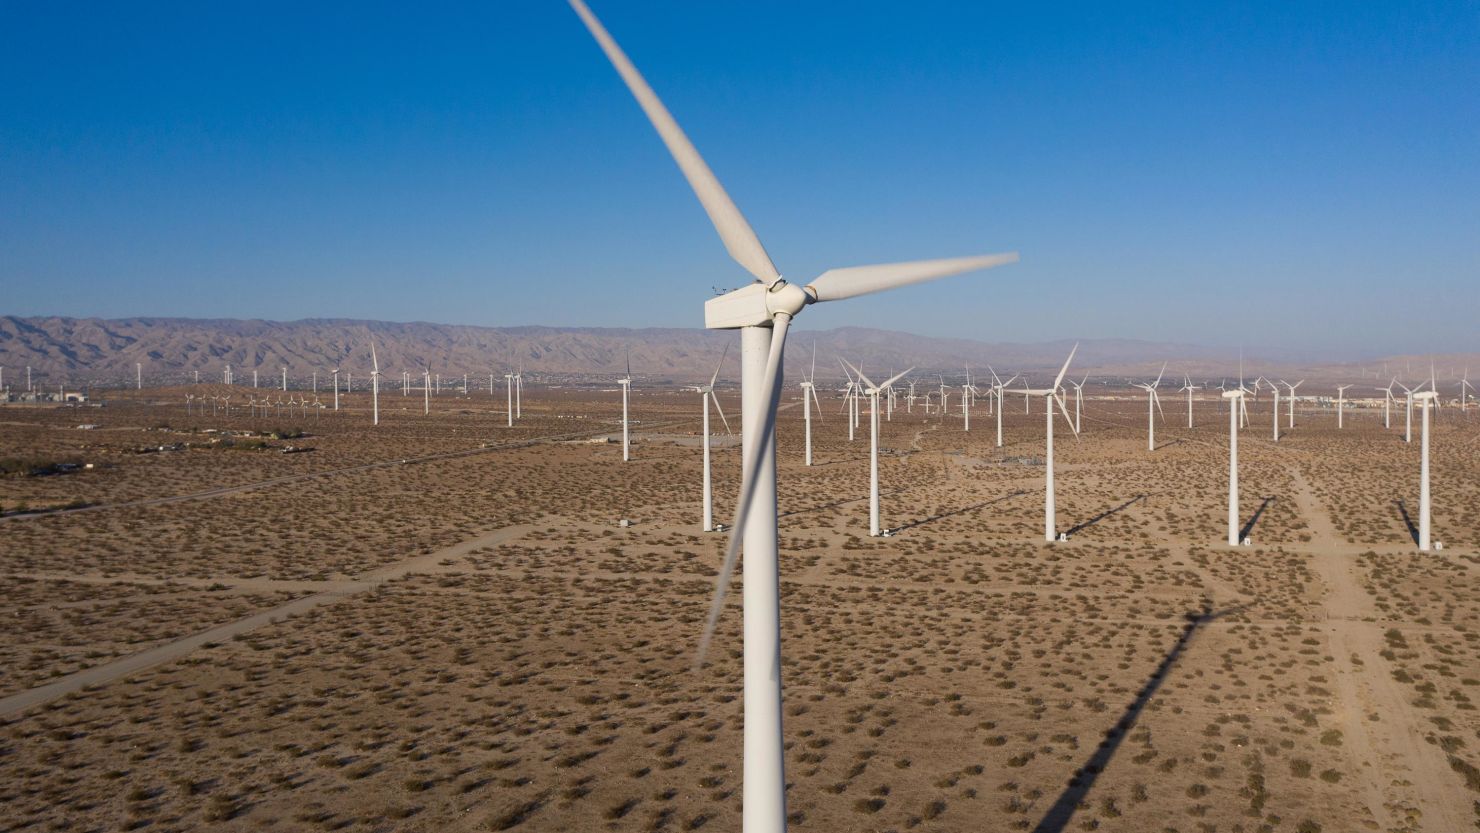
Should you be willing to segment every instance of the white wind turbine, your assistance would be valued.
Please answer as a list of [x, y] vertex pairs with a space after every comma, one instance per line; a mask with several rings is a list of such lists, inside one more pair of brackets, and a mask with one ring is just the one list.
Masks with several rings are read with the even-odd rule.
[[1474, 391], [1474, 386], [1468, 382], [1468, 368], [1466, 367], [1462, 378], [1459, 385], [1461, 413], [1467, 413], [1467, 405], [1470, 394], [1467, 391]]
[[1081, 431], [1081, 420], [1083, 391], [1083, 387], [1087, 380], [1088, 374], [1086, 373], [1084, 377], [1080, 382], [1076, 383], [1071, 380], [1069, 383], [1075, 388], [1074, 432], [1077, 436]]
[[424, 415], [429, 415], [429, 408], [431, 385], [431, 375], [429, 367], [424, 368], [423, 377], [424, 405]]
[[1222, 397], [1229, 401], [1230, 430], [1229, 435], [1229, 489], [1227, 523], [1227, 542], [1229, 546], [1239, 546], [1239, 523], [1238, 448], [1238, 439], [1240, 415], [1244, 411], [1243, 400], [1247, 392], [1241, 382], [1238, 388], [1231, 390], [1223, 390]]
[[514, 374], [512, 370], [504, 375], [506, 382], [506, 401], [507, 427], [513, 428], [515, 409], [514, 408], [513, 389], [514, 391]]
[[1415, 393], [1418, 388], [1410, 388], [1401, 382], [1397, 382], [1398, 386], [1403, 388], [1405, 392], [1405, 422], [1404, 443], [1411, 443], [1411, 437], [1412, 419]]
[[378, 397], [381, 373], [378, 368], [378, 361], [372, 338], [370, 344], [372, 352], [372, 370], [371, 374], [372, 382], [372, 399], [373, 425], [378, 426], [379, 422]]
[[993, 369], [989, 366], [989, 370], [992, 374], [994, 381], [992, 386], [996, 399], [996, 447], [1003, 448], [1003, 413], [1005, 409], [1004, 395], [1006, 387], [1018, 378], [1018, 373], [1004, 382], [999, 378]]
[[522, 419], [522, 359], [514, 375], [514, 414], [516, 419]]
[[843, 359], [839, 358], [839, 362], [843, 365], [847, 379], [847, 384], [844, 395], [845, 399], [844, 405], [847, 415], [848, 439], [851, 443], [855, 438], [856, 414], [856, 395], [857, 385], [852, 374], [848, 369], [848, 365]]
[[973, 386], [969, 366], [966, 367], [966, 381], [962, 391], [962, 406], [964, 427], [963, 432], [969, 432], [970, 424], [970, 409], [977, 389]]
[[881, 391], [911, 371], [913, 367], [889, 379], [881, 385], [876, 385], [864, 375], [860, 368], [850, 366], [864, 386], [864, 392], [870, 399], [870, 432], [871, 436], [870, 455], [870, 537], [879, 537], [883, 531], [880, 525], [879, 479], [878, 474], [878, 436], [880, 428], [879, 416]]
[[742, 803], [744, 828], [750, 833], [785, 830], [787, 822], [782, 717], [775, 427], [785, 340], [792, 318], [811, 303], [840, 300], [1016, 261], [1016, 254], [832, 269], [805, 285], [784, 281], [748, 223], [662, 103], [582, 0], [569, 1], [600, 45], [660, 135], [704, 207], [731, 256], [757, 278], [757, 282], [705, 302], [706, 328], [740, 330], [742, 375], [742, 481], [730, 538], [699, 649], [699, 665], [712, 637], [742, 543], [747, 557], [743, 595], [744, 751]]
[[1078, 348], [1076, 343], [1051, 386], [1043, 389], [1027, 389], [1028, 395], [1041, 395], [1045, 397], [1044, 408], [1046, 419], [1045, 490], [1045, 541], [1052, 542], [1057, 540], [1055, 491], [1054, 482], [1053, 435], [1054, 410], [1056, 406], [1076, 438], [1078, 434], [1070, 418], [1065, 403], [1059, 395], [1064, 376]]
[[715, 385], [728, 351], [727, 343], [709, 384], [695, 387], [694, 391], [700, 394], [703, 409], [702, 432], [703, 463], [702, 514], [702, 529], [706, 532], [715, 531], [712, 514], [711, 439], [709, 407], [711, 400], [723, 423], [727, 434], [731, 432], [714, 390]]
[[[624, 462], [630, 460], [629, 407], [630, 386], [632, 381], [632, 376], [630, 368], [630, 348], [626, 355], [626, 376], [618, 381], [622, 389], [622, 458]], [[581, 11], [578, 6], [577, 11]]]
[[1429, 437], [1430, 417], [1430, 402], [1437, 408], [1439, 404], [1437, 389], [1431, 368], [1430, 390], [1413, 393], [1413, 398], [1420, 403], [1422, 408], [1421, 419], [1422, 432], [1421, 437], [1421, 470], [1419, 524], [1419, 550], [1424, 551], [1431, 551], [1431, 502], [1430, 479], [1430, 441]]
[[805, 466], [812, 466], [812, 407], [816, 408], [818, 419], [821, 419], [822, 411], [815, 387], [815, 365], [816, 351], [814, 342], [811, 372], [802, 381], [803, 400], [805, 431]]
[[[1157, 388], [1164, 374], [1166, 363], [1154, 382], [1150, 384], [1138, 383], [1135, 387], [1139, 387], [1148, 392], [1148, 451], [1155, 451], [1154, 427], [1156, 415], [1161, 409]], [[1161, 416], [1164, 422], [1164, 411]]]
[[1387, 387], [1374, 387], [1374, 390], [1383, 391], [1385, 395], [1384, 404], [1384, 429], [1391, 429], [1390, 418], [1391, 405], [1394, 400], [1392, 393], [1392, 388], [1396, 381], [1395, 376]]
[[285, 393], [287, 390], [287, 367], [282, 365], [282, 389]]
[[1268, 382], [1273, 393], [1272, 423], [1273, 441], [1278, 442], [1280, 437], [1279, 422], [1279, 411], [1280, 393], [1277, 385], [1273, 382]]
[[256, 389], [259, 387], [259, 372], [256, 368], [253, 371], [253, 388]]
[[1191, 385], [1190, 378], [1184, 374], [1184, 386], [1179, 390], [1187, 392], [1187, 426], [1189, 429], [1193, 428], [1193, 392], [1200, 389], [1200, 386]]
[[1295, 391], [1304, 382], [1303, 378], [1302, 380], [1293, 384], [1287, 382], [1281, 381], [1288, 389], [1288, 428], [1293, 429], [1295, 425], [1295, 404], [1296, 396]]
[[1338, 429], [1344, 428], [1344, 394], [1345, 390], [1353, 386], [1351, 383], [1346, 385], [1337, 386], [1338, 395], [1337, 402]]
[[[340, 409], [340, 400], [339, 379], [340, 367], [335, 366], [332, 371], [333, 376], [334, 398], [334, 403], [333, 407], [336, 412]], [[256, 386], [256, 379], [254, 370], [254, 389]]]

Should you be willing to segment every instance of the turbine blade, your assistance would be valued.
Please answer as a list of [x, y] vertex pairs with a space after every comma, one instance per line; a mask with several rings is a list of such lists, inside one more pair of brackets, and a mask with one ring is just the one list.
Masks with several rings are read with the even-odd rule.
[[1061, 413], [1077, 442], [1079, 436], [1079, 432], [1075, 427], [1072, 419], [1067, 409], [1064, 399], [1056, 395], [1051, 397], [1058, 406]]
[[1077, 351], [1078, 343], [1076, 342], [1053, 384], [1051, 387], [1052, 390], [1057, 390], [1061, 384], [1071, 361]]
[[742, 534], [751, 510], [757, 482], [756, 476], [763, 455], [770, 445], [767, 439], [773, 430], [776, 418], [776, 405], [775, 400], [780, 374], [784, 343], [791, 317], [779, 314], [774, 321], [772, 339], [761, 394], [761, 401], [767, 403], [764, 417], [758, 433], [745, 455], [742, 471], [742, 485], [738, 498], [726, 553], [716, 583], [716, 590], [698, 648], [694, 666], [696, 671], [702, 666], [724, 604], [725, 597], [740, 551]]
[[713, 402], [714, 406], [724, 425], [727, 435], [733, 434], [717, 397], [712, 388], [707, 393]]
[[857, 375], [859, 379], [866, 383], [870, 388], [877, 389], [876, 385], [864, 375], [861, 369], [845, 362], [853, 371]]
[[729, 344], [727, 339], [724, 350], [710, 382], [711, 394], [713, 386], [717, 380], [719, 374], [725, 359], [727, 355]]
[[1162, 378], [1164, 374], [1166, 367], [1166, 362], [1164, 362], [1163, 366], [1156, 379], [1153, 383], [1153, 387], [1158, 385]]
[[958, 258], [892, 263], [830, 269], [808, 283], [806, 287], [818, 301], [832, 301], [850, 298], [972, 271], [985, 269], [1018, 261], [1018, 254], [1010, 253]]
[[764, 284], [770, 286], [780, 279], [779, 273], [753, 230], [676, 121], [620, 47], [582, 0], [569, 0], [570, 4], [599, 44], [657, 131], [694, 191], [732, 258]]
[[1162, 421], [1165, 422], [1165, 417], [1159, 397], [1154, 388], [1151, 388], [1150, 391], [1152, 399], [1155, 404]]
[[895, 375], [884, 382], [880, 387], [882, 389], [887, 389], [895, 382], [915, 368], [911, 367], [905, 371]]

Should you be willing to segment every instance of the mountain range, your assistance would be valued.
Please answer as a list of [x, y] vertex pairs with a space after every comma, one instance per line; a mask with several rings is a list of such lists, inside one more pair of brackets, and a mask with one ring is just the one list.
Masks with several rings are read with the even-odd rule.
[[[369, 373], [372, 339], [383, 374], [397, 380], [403, 370], [419, 375], [425, 366], [446, 378], [467, 374], [477, 379], [522, 366], [528, 379], [566, 383], [599, 383], [616, 379], [630, 363], [635, 378], [653, 383], [682, 383], [710, 377], [726, 343], [732, 344], [723, 375], [734, 381], [739, 376], [735, 334], [697, 329], [657, 328], [643, 329], [473, 326], [312, 318], [287, 322], [227, 319], [141, 318], [120, 319], [0, 316], [0, 363], [12, 384], [28, 366], [41, 377], [72, 383], [132, 383], [136, 363], [142, 364], [147, 384], [188, 382], [198, 370], [203, 380], [219, 381], [225, 365], [233, 365], [238, 382], [249, 382], [252, 369], [274, 378], [286, 366], [291, 379], [306, 379], [316, 371], [322, 378], [337, 365], [358, 376]], [[1062, 362], [1074, 342], [994, 343], [852, 327], [817, 331], [793, 330], [788, 344], [787, 373], [794, 377], [807, 369], [815, 343], [819, 378], [840, 379], [840, 356], [862, 367], [871, 377], [915, 365], [918, 375], [950, 374], [960, 378], [968, 365], [981, 377], [989, 366], [1010, 373], [1052, 374]], [[1168, 378], [1236, 376], [1239, 356], [1224, 348], [1122, 339], [1089, 339], [1082, 341], [1070, 375], [1146, 378], [1168, 362]], [[1365, 365], [1276, 363], [1251, 354], [1244, 358], [1247, 376], [1277, 373], [1325, 378], [1380, 377], [1383, 360], [1368, 360]], [[1411, 378], [1427, 374], [1428, 357], [1388, 357], [1389, 372]], [[1480, 356], [1436, 356], [1442, 379], [1471, 362], [1480, 371]]]

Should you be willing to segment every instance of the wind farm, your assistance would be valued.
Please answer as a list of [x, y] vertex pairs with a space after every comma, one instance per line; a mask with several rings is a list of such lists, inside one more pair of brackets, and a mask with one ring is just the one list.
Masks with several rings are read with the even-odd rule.
[[[0, 371], [0, 706], [0, 817], [14, 830], [780, 831], [1464, 831], [1480, 824], [1480, 420], [1468, 368], [1478, 362], [1460, 224], [1394, 222], [1338, 185], [1356, 180], [1423, 218], [1466, 210], [1410, 199], [1376, 150], [1328, 162], [1309, 145], [1244, 159], [1266, 130], [1302, 142], [1347, 115], [1339, 108], [1281, 109], [1309, 84], [1316, 102], [1392, 100], [1318, 63], [1273, 85], [1253, 68], [1290, 45], [1250, 41], [1214, 11], [1186, 11], [1241, 59], [1225, 67], [1194, 33], [1174, 61], [1164, 27], [1108, 36], [1131, 11], [1107, 11], [1083, 47], [1048, 35], [1036, 11], [903, 9], [887, 20], [855, 7], [824, 31], [788, 10], [652, 9], [573, 0], [525, 10], [471, 11], [454, 27], [377, 16], [299, 52], [297, 22], [263, 45], [205, 50], [230, 94], [185, 108], [197, 81], [178, 79], [131, 106], [57, 92], [47, 110], [18, 93], [14, 125], [87, 113], [86, 137], [54, 123], [16, 156], [72, 173], [21, 172], [24, 234], [3, 231]], [[1333, 290], [1326, 271], [1368, 289], [1401, 273], [1430, 308], [1423, 327], [1392, 326], [1387, 303]], [[1183, 107], [1160, 135], [1133, 113], [1159, 113], [1183, 84], [1227, 93], [1228, 115]], [[1436, 137], [1464, 134], [1422, 110], [1368, 124], [1404, 160], [1427, 118]], [[1346, 32], [1373, 52], [1393, 30], [1462, 50], [1411, 19], [1371, 11], [1381, 33]], [[241, 197], [227, 214], [175, 205], [185, 175], [207, 178], [204, 200]], [[1375, 247], [1431, 239], [1421, 275]], [[1295, 9], [1301, 35], [1350, 45]], [[83, 291], [64, 271], [115, 270]], [[1436, 82], [1421, 103], [1469, 94]], [[1352, 213], [1322, 219], [1310, 193]], [[182, 262], [210, 281], [168, 282]], [[925, 59], [912, 26], [941, 39]], [[117, 145], [116, 171], [88, 155]], [[62, 206], [97, 240], [78, 242]], [[294, 86], [312, 55], [317, 86]], [[320, 65], [335, 53], [371, 64]], [[282, 117], [282, 136], [252, 134]]]

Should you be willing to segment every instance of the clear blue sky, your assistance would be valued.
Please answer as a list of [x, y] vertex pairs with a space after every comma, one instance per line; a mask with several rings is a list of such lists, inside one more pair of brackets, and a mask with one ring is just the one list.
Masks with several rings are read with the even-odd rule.
[[[690, 134], [788, 276], [804, 280], [829, 266], [1018, 249], [1023, 263], [973, 277], [808, 311], [798, 326], [864, 325], [987, 339], [1123, 337], [1354, 352], [1480, 350], [1480, 5], [1461, 3], [1043, 4], [592, 0], [592, 5]], [[655, 134], [575, 15], [560, 0], [510, 0], [474, 4], [0, 3], [0, 313], [121, 316], [356, 317], [497, 325], [698, 326], [709, 287], [744, 283]]]

